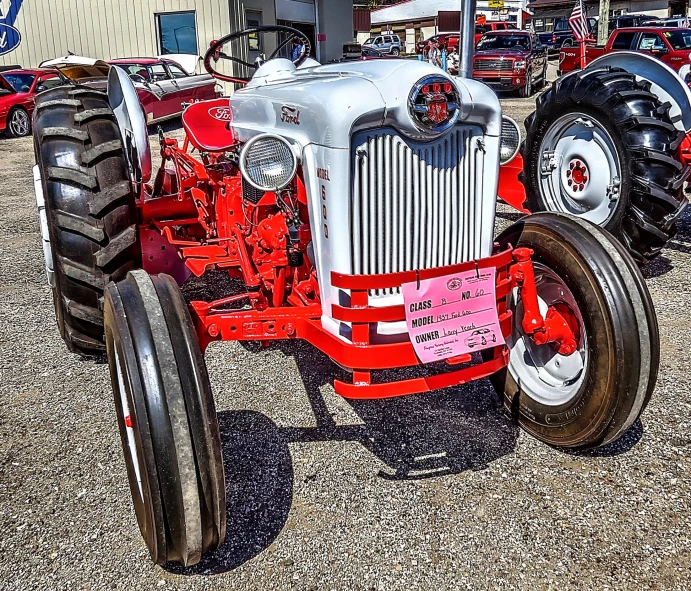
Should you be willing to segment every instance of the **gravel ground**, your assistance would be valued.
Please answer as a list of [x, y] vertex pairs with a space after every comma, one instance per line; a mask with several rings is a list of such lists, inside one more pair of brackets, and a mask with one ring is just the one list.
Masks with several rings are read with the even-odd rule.
[[[514, 589], [686, 589], [691, 587], [691, 457], [691, 362], [688, 355], [691, 327], [686, 307], [691, 305], [691, 214], [681, 219], [679, 235], [646, 271], [660, 321], [663, 360], [656, 392], [644, 416], [618, 444], [593, 453], [575, 454], [554, 450], [519, 432], [505, 417], [498, 399], [487, 381], [428, 395], [381, 402], [348, 403], [336, 396], [330, 383], [338, 372], [328, 360], [308, 346], [290, 342], [260, 352], [234, 344], [213, 345], [207, 358], [221, 424], [228, 484], [228, 537], [224, 546], [192, 570], [163, 569], [150, 563], [131, 508], [106, 365], [68, 354], [56, 331], [50, 292], [45, 280], [31, 180], [32, 140], [0, 140], [0, 374], [0, 589], [343, 589]], [[505, 99], [506, 112], [521, 121], [532, 109], [533, 100]], [[500, 206], [499, 225], [515, 217], [508, 208]]]

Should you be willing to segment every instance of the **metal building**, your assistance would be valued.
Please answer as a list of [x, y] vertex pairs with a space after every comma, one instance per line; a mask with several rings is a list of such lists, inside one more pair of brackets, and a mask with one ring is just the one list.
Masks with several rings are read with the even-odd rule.
[[[353, 39], [353, 0], [0, 0], [0, 65], [20, 65], [24, 67], [35, 67], [42, 61], [71, 53], [106, 60], [119, 57], [152, 56], [167, 53], [204, 53], [210, 41], [237, 30], [254, 25], [286, 24], [299, 29], [312, 39], [315, 58], [324, 63], [341, 57], [343, 44]], [[270, 51], [271, 47], [264, 47], [261, 40], [249, 41], [250, 58], [253, 52]]]

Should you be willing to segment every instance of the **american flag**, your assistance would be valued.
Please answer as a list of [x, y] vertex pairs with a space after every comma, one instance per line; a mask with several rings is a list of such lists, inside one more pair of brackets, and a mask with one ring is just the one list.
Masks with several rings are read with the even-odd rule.
[[586, 40], [589, 35], [589, 29], [586, 17], [586, 11], [583, 0], [577, 0], [568, 21], [576, 39], [579, 42]]

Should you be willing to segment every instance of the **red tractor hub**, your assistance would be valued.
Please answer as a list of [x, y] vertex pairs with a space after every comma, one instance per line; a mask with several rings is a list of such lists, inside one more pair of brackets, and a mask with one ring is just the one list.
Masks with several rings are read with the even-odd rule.
[[589, 176], [589, 171], [585, 162], [579, 159], [572, 159], [569, 165], [565, 172], [566, 179], [566, 183], [569, 189], [575, 193], [579, 192], [584, 190], [588, 182]]

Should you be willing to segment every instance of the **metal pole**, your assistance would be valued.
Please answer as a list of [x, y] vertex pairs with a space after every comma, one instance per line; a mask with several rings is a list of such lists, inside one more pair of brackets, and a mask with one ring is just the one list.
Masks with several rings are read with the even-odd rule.
[[475, 30], [476, 0], [461, 0], [461, 25], [459, 51], [460, 52], [459, 77], [472, 78], [474, 51], [475, 45], [474, 41], [475, 35]]
[[597, 44], [603, 46], [607, 43], [609, 34], [609, 26], [608, 24], [609, 18], [610, 0], [600, 0], [599, 9], [599, 18], [597, 38]]

